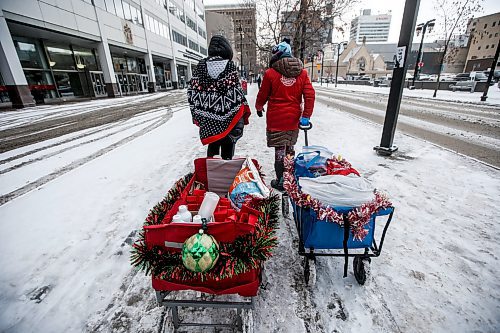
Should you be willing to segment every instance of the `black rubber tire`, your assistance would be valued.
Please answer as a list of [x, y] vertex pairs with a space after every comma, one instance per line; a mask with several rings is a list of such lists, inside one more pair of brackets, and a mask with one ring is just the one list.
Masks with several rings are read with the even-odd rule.
[[283, 194], [282, 197], [282, 213], [283, 217], [287, 218], [289, 215], [289, 207], [288, 196], [285, 194]]
[[367, 273], [365, 269], [365, 262], [364, 260], [368, 259], [368, 263], [370, 261], [370, 257], [365, 259], [361, 256], [355, 256], [353, 262], [353, 267], [354, 275], [356, 280], [360, 285], [364, 285], [367, 279]]
[[309, 283], [310, 273], [309, 259], [306, 257], [304, 257], [304, 280], [306, 285], [310, 284]]

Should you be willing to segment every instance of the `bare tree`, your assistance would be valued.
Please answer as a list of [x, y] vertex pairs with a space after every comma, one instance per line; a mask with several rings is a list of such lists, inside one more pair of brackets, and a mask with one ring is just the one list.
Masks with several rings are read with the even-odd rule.
[[[291, 37], [293, 53], [297, 55], [303, 60], [305, 50], [309, 46], [321, 36], [325, 35], [325, 30], [330, 38], [334, 30], [343, 30], [345, 23], [341, 17], [360, 0], [242, 0], [247, 6], [256, 6], [257, 16], [257, 38], [253, 41], [259, 52], [263, 65], [269, 63], [263, 61], [269, 57], [265, 56], [266, 52], [270, 52], [270, 46], [274, 45], [280, 42], [283, 37]], [[328, 38], [324, 38], [323, 44], [332, 42]]]
[[438, 11], [445, 37], [444, 49], [440, 59], [440, 63], [438, 71], [438, 76], [433, 96], [436, 97], [438, 88], [439, 86], [441, 73], [444, 61], [452, 54], [448, 55], [449, 51], [450, 42], [453, 36], [456, 32], [463, 33], [465, 32], [469, 20], [473, 18], [474, 15], [482, 10], [481, 4], [484, 0], [435, 0], [435, 9]]
[[[299, 6], [298, 11], [292, 11], [291, 13], [297, 12], [296, 17], [293, 17], [293, 30], [295, 33], [293, 37], [293, 49], [295, 54], [299, 54], [302, 61], [304, 58], [304, 53], [308, 45], [315, 44], [317, 37], [323, 35], [326, 30], [330, 39], [334, 29], [342, 30], [346, 23], [342, 20], [342, 16], [356, 4], [359, 0], [299, 0]], [[330, 43], [332, 40], [325, 40], [323, 44]]]

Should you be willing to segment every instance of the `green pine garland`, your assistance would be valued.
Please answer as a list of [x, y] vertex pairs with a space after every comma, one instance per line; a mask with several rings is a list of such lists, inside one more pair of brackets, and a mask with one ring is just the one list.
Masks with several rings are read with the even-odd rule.
[[[279, 196], [274, 194], [263, 200], [254, 200], [250, 203], [251, 207], [263, 212], [263, 216], [259, 217], [255, 232], [239, 237], [232, 243], [220, 243], [220, 256], [215, 266], [209, 272], [191, 272], [183, 266], [181, 253], [168, 251], [158, 245], [148, 249], [146, 245], [144, 230], [139, 234], [139, 238], [133, 245], [131, 253], [131, 261], [132, 265], [144, 271], [146, 275], [152, 275], [167, 280], [187, 281], [195, 279], [203, 281], [208, 278], [218, 280], [232, 277], [249, 271], [258, 267], [272, 255], [272, 251], [277, 244], [275, 233], [278, 224]], [[160, 224], [167, 212], [171, 209], [193, 175], [188, 174], [176, 182], [163, 200], [153, 207], [145, 221], [144, 226]]]

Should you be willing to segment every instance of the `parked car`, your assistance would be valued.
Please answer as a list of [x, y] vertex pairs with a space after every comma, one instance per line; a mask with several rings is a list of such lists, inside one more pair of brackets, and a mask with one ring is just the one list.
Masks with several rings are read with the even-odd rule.
[[[494, 72], [492, 80], [496, 82], [498, 82], [500, 79], [500, 70], [494, 70]], [[489, 75], [490, 71], [485, 71], [483, 72], [487, 78]]]
[[473, 72], [469, 73], [461, 73], [456, 75], [454, 79], [456, 81], [471, 81], [469, 80], [478, 81], [487, 81], [488, 78], [487, 77], [483, 72]]
[[426, 74], [419, 74], [418, 76], [418, 80], [421, 81], [431, 81], [431, 79], [430, 75]]
[[475, 90], [475, 88], [476, 82], [471, 80], [469, 81], [458, 81], [449, 85], [449, 89], [453, 91], [454, 92], [458, 90], [467, 90], [471, 92], [472, 94]]
[[385, 86], [390, 87], [392, 79], [392, 76], [387, 76], [379, 78], [380, 82], [379, 81], [379, 86]]
[[440, 77], [440, 81], [454, 81], [455, 75], [453, 74], [446, 73], [442, 73]]

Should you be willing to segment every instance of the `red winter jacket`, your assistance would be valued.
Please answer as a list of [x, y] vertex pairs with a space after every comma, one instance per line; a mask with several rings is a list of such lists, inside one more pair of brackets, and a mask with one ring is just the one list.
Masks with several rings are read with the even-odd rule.
[[[257, 97], [255, 106], [257, 110], [262, 110], [267, 101], [268, 104], [266, 117], [267, 123], [267, 130], [272, 131], [285, 131], [298, 129], [300, 116], [310, 118], [313, 112], [315, 97], [315, 91], [311, 83], [306, 70], [302, 69], [302, 63], [297, 58], [282, 58], [273, 64], [272, 67], [265, 72], [259, 92]], [[301, 105], [304, 99], [303, 111]]]

